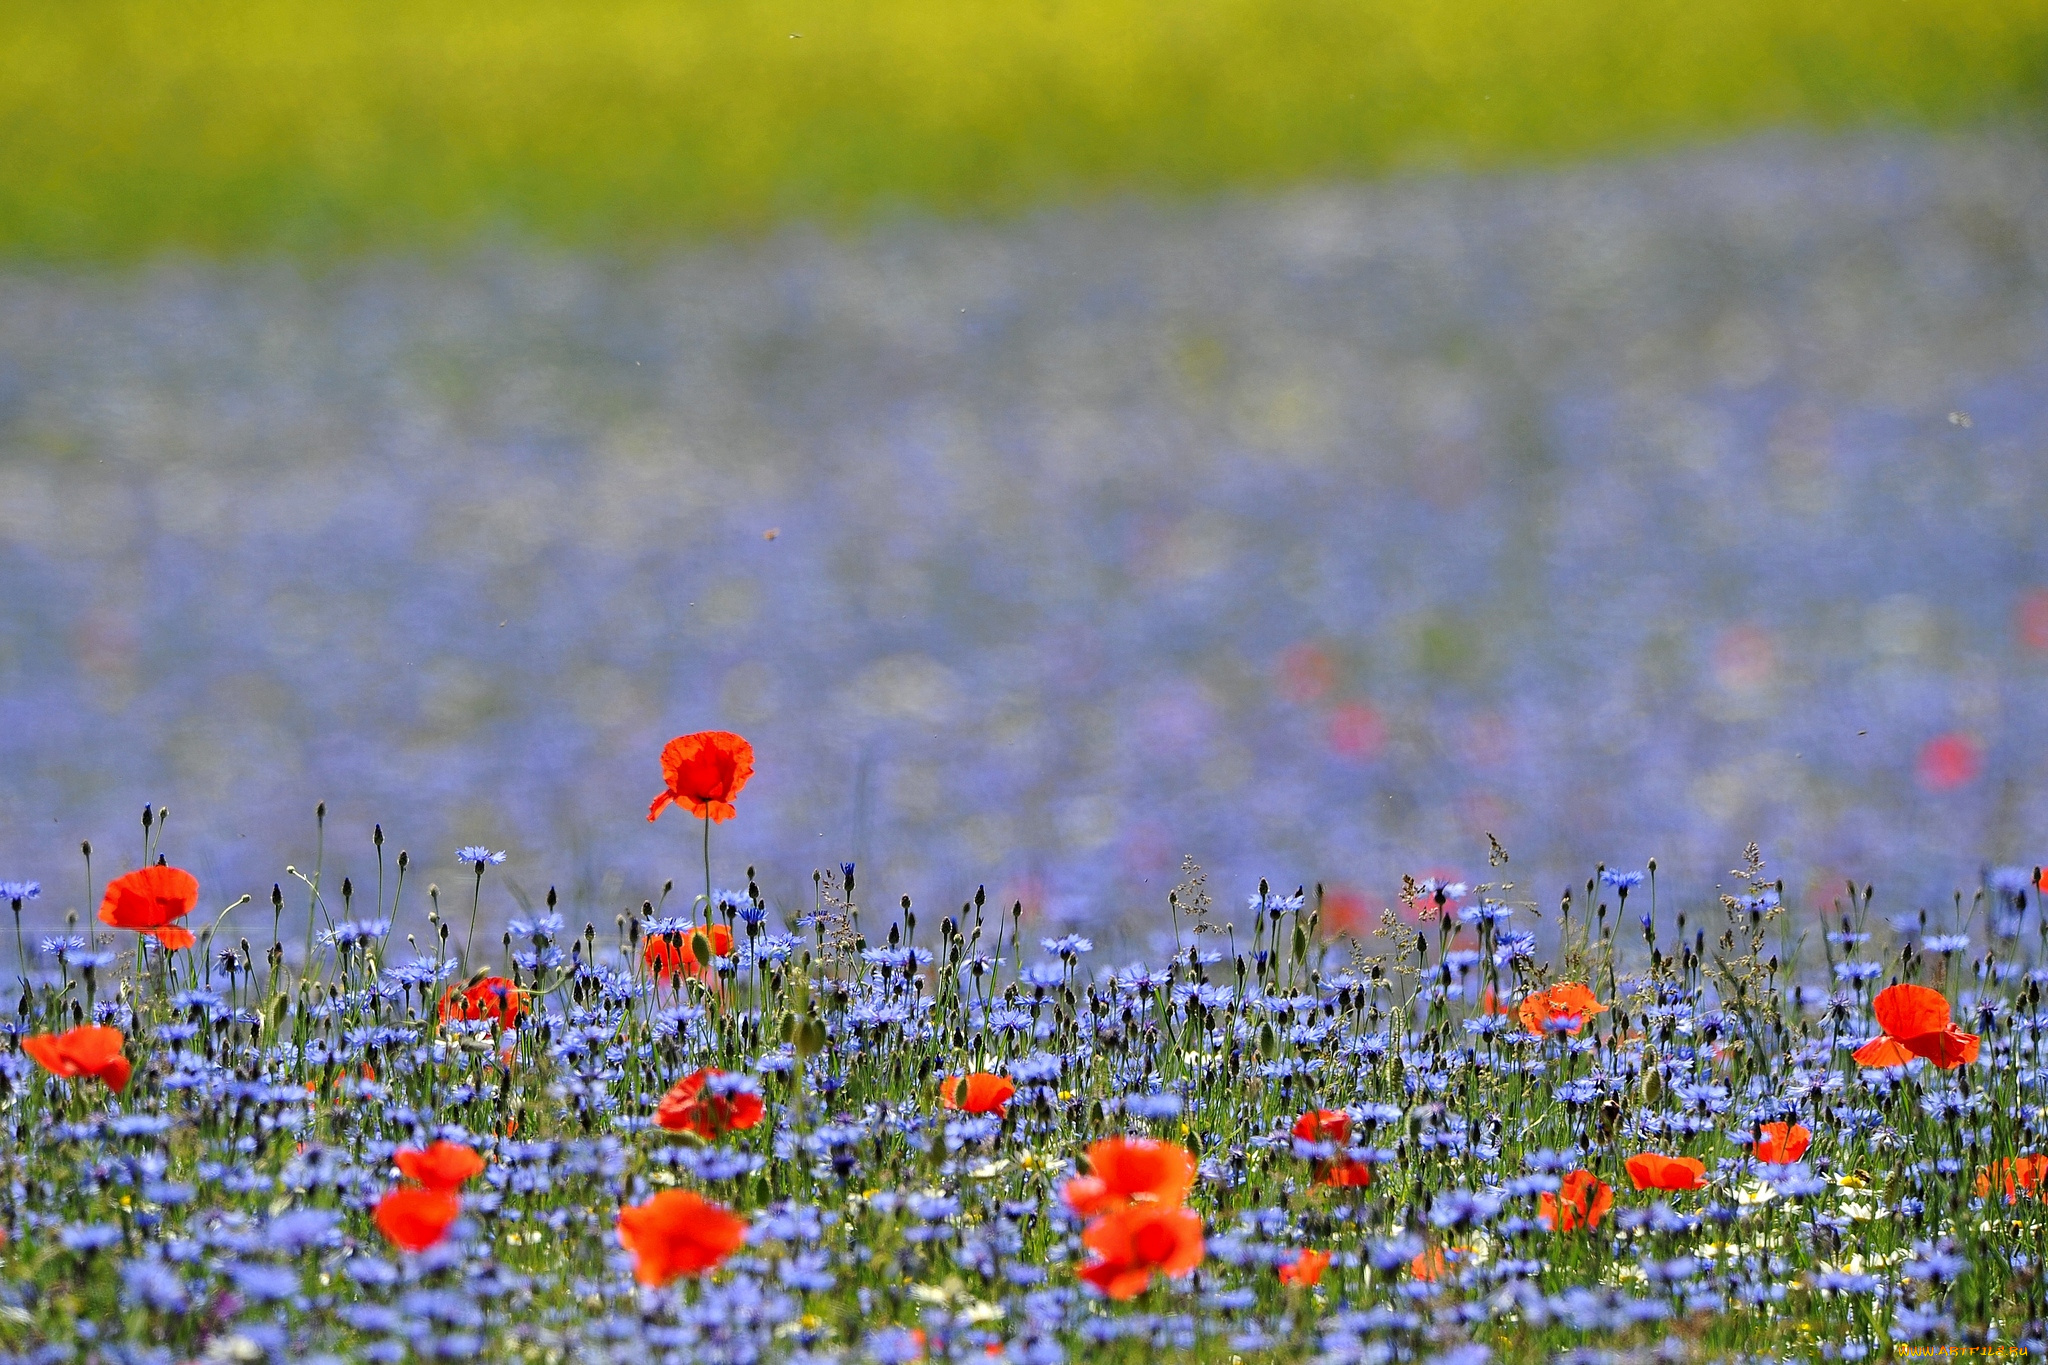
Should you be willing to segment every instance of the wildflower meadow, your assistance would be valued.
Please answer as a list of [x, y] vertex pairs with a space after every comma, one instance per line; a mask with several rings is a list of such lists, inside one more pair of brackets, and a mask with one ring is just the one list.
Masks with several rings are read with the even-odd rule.
[[1861, 1360], [1928, 1346], [2047, 1351], [2040, 1041], [2048, 957], [2037, 870], [1994, 869], [1982, 888], [1910, 923], [1871, 912], [1882, 891], [1850, 883], [1826, 913], [1793, 912], [1754, 846], [1719, 892], [1657, 884], [1656, 868], [1603, 867], [1557, 896], [1515, 883], [1508, 850], [1493, 842], [1484, 884], [1409, 879], [1374, 927], [1330, 933], [1320, 886], [1222, 897], [1193, 863], [1156, 908], [1174, 947], [1156, 962], [1126, 964], [977, 890], [936, 908], [870, 890], [853, 862], [817, 870], [800, 905], [775, 905], [721, 863], [718, 827], [743, 809], [757, 755], [741, 736], [714, 730], [672, 740], [648, 817], [678, 834], [677, 876], [630, 905], [547, 902], [493, 936], [477, 912], [504, 854], [464, 847], [465, 885], [421, 888], [376, 829], [376, 881], [328, 883], [325, 808], [314, 856], [269, 891], [269, 934], [229, 931], [262, 915], [179, 869], [166, 812], [144, 808], [137, 865], [107, 877], [108, 849], [82, 850], [97, 913], [47, 933], [56, 881], [0, 883], [14, 915], [19, 987], [0, 1058], [7, 1180], [0, 1187], [0, 1339], [10, 1361], [1216, 1361]]

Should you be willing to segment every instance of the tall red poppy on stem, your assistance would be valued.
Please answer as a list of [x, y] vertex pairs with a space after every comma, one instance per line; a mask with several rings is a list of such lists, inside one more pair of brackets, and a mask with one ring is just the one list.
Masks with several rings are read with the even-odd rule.
[[731, 928], [723, 924], [714, 923], [703, 926], [693, 926], [680, 932], [651, 934], [643, 945], [643, 960], [659, 981], [666, 983], [678, 969], [699, 977], [706, 977], [713, 967], [709, 961], [699, 961], [692, 939], [702, 934], [713, 958], [729, 958], [733, 956], [734, 936]]
[[1304, 1248], [1289, 1260], [1281, 1263], [1275, 1268], [1282, 1283], [1295, 1287], [1304, 1288], [1317, 1285], [1332, 1259], [1330, 1252]]
[[1864, 1067], [1888, 1067], [1904, 1065], [1911, 1057], [1922, 1057], [1941, 1069], [1950, 1069], [1977, 1060], [1981, 1038], [1952, 1023], [1949, 1003], [1941, 993], [1928, 987], [1902, 983], [1885, 988], [1873, 1000], [1873, 1012], [1884, 1033], [1859, 1048], [1852, 1056]]
[[748, 1225], [745, 1219], [689, 1190], [667, 1189], [640, 1204], [621, 1207], [617, 1223], [619, 1241], [635, 1258], [635, 1277], [644, 1285], [659, 1288], [683, 1274], [701, 1274], [711, 1269], [742, 1245]]
[[1184, 1203], [1198, 1169], [1193, 1153], [1175, 1144], [1152, 1138], [1118, 1136], [1091, 1144], [1086, 1152], [1091, 1174], [1069, 1179], [1060, 1190], [1063, 1200], [1077, 1213], [1087, 1218], [1135, 1205], [1175, 1208]]
[[439, 1139], [424, 1149], [400, 1148], [394, 1154], [394, 1163], [404, 1177], [429, 1190], [456, 1194], [469, 1179], [484, 1172], [485, 1162], [476, 1151], [464, 1144]]
[[34, 1035], [22, 1039], [20, 1048], [52, 1075], [64, 1079], [87, 1077], [99, 1080], [117, 1093], [124, 1091], [132, 1073], [132, 1065], [122, 1053], [125, 1039], [121, 1031], [112, 1027], [88, 1025], [57, 1034]]
[[675, 1084], [659, 1103], [656, 1116], [658, 1125], [668, 1131], [689, 1131], [709, 1140], [728, 1132], [748, 1129], [759, 1123], [765, 1112], [763, 1099], [750, 1089], [718, 1085], [731, 1074], [708, 1068], [701, 1068]]
[[440, 1001], [439, 1016], [443, 1023], [452, 1020], [491, 1020], [501, 1029], [511, 1029], [522, 1011], [524, 991], [505, 977], [487, 976], [460, 990], [450, 987]]
[[666, 788], [650, 804], [648, 818], [653, 822], [667, 805], [676, 804], [712, 822], [724, 822], [735, 815], [733, 800], [754, 772], [754, 750], [749, 742], [737, 734], [723, 731], [706, 731], [675, 737], [662, 749], [661, 761]]
[[1145, 1290], [1155, 1272], [1174, 1277], [1186, 1275], [1202, 1262], [1205, 1254], [1201, 1216], [1192, 1210], [1176, 1207], [1133, 1205], [1098, 1218], [1083, 1232], [1082, 1243], [1095, 1256], [1078, 1274], [1113, 1300], [1126, 1300]]
[[1811, 1145], [1812, 1133], [1808, 1128], [1800, 1124], [1781, 1121], [1762, 1125], [1753, 1152], [1759, 1161], [1768, 1164], [1786, 1164], [1799, 1161]]
[[1592, 1016], [1607, 1011], [1608, 1006], [1600, 1002], [1588, 986], [1582, 983], [1567, 982], [1557, 984], [1530, 995], [1521, 1002], [1518, 1011], [1519, 1020], [1528, 1031], [1540, 1037], [1558, 1029], [1576, 1036]]
[[977, 1071], [963, 1076], [949, 1076], [941, 1081], [939, 1091], [943, 1107], [973, 1114], [1004, 1114], [1008, 1102], [1015, 1092], [1017, 1086], [1009, 1078], [991, 1073]]
[[1565, 1176], [1557, 1193], [1540, 1194], [1538, 1222], [1546, 1229], [1563, 1232], [1596, 1227], [1614, 1203], [1611, 1188], [1588, 1170], [1580, 1169]]
[[374, 1221], [388, 1240], [405, 1251], [417, 1253], [428, 1249], [441, 1241], [459, 1214], [460, 1202], [456, 1195], [447, 1191], [408, 1187], [391, 1191], [381, 1198], [374, 1210]]
[[197, 940], [191, 931], [175, 923], [196, 908], [200, 884], [192, 874], [182, 869], [162, 865], [146, 867], [117, 877], [107, 884], [97, 918], [115, 928], [129, 929], [158, 940], [167, 949], [190, 948]]
[[2002, 1183], [2005, 1202], [2014, 1203], [2020, 1192], [2038, 1194], [2044, 1186], [2048, 1186], [2048, 1156], [2036, 1153], [1994, 1162], [1987, 1170], [1980, 1170], [1976, 1178], [1975, 1188], [1978, 1197], [1988, 1197], [1995, 1183]]
[[[1300, 1114], [1292, 1130], [1293, 1135], [1302, 1142], [1345, 1144], [1349, 1141], [1352, 1119], [1347, 1111], [1315, 1109]], [[1332, 1158], [1313, 1162], [1316, 1183], [1336, 1187], [1365, 1187], [1371, 1184], [1371, 1166], [1340, 1151]]]
[[1628, 1159], [1625, 1165], [1637, 1190], [1654, 1189], [1669, 1191], [1681, 1191], [1701, 1188], [1704, 1183], [1705, 1165], [1700, 1159], [1686, 1157], [1672, 1157], [1657, 1153], [1643, 1153]]

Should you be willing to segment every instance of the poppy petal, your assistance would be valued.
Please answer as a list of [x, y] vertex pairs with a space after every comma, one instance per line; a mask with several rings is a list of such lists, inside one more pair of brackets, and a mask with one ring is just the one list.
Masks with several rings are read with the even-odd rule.
[[1903, 1066], [1914, 1054], [1898, 1040], [1888, 1035], [1880, 1035], [1857, 1049], [1852, 1055], [1854, 1060], [1862, 1066], [1872, 1068], [1883, 1068]]
[[1949, 1003], [1941, 993], [1930, 988], [1901, 982], [1879, 992], [1872, 1004], [1873, 1013], [1884, 1032], [1895, 1038], [1906, 1039], [1943, 1031], [1952, 1019]]

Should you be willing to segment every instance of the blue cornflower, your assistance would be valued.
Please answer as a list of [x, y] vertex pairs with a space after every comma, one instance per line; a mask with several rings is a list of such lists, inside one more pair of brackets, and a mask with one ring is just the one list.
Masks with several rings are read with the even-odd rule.
[[1484, 1191], [1476, 1192], [1453, 1188], [1438, 1195], [1432, 1203], [1429, 1213], [1429, 1222], [1435, 1227], [1446, 1228], [1485, 1224], [1501, 1210], [1503, 1200], [1499, 1195]]
[[35, 881], [9, 881], [0, 883], [0, 898], [12, 902], [17, 910], [22, 902], [39, 898], [41, 891], [40, 884]]
[[456, 860], [462, 863], [475, 864], [479, 871], [486, 864], [495, 865], [504, 863], [507, 855], [504, 851], [493, 852], [484, 846], [464, 846], [455, 851]]
[[904, 1328], [892, 1327], [869, 1333], [865, 1341], [866, 1352], [880, 1365], [908, 1365], [925, 1357], [925, 1345], [919, 1336]]
[[57, 957], [61, 960], [72, 953], [84, 951], [87, 946], [87, 938], [77, 935], [63, 935], [43, 938], [38, 945], [38, 951], [40, 955]]
[[1945, 954], [1967, 950], [1969, 946], [1968, 935], [1958, 934], [1949, 935], [1929, 935], [1923, 940], [1922, 951], [1928, 954]]
[[1041, 939], [1041, 949], [1071, 962], [1075, 956], [1093, 951], [1094, 945], [1090, 939], [1078, 935], [1070, 934], [1054, 939]]
[[66, 1250], [76, 1253], [96, 1252], [119, 1244], [124, 1239], [120, 1226], [103, 1224], [67, 1225], [59, 1231], [59, 1242]]
[[2014, 866], [2006, 866], [1992, 869], [1987, 876], [1987, 884], [1991, 890], [2010, 896], [2016, 895], [2028, 889], [2033, 883], [2033, 874], [2030, 868]]
[[565, 919], [558, 913], [548, 913], [530, 922], [516, 918], [508, 922], [507, 931], [516, 939], [530, 939], [538, 946], [546, 946], [562, 935], [565, 927]]
[[323, 944], [344, 950], [360, 944], [381, 940], [391, 930], [391, 921], [386, 919], [363, 921], [344, 921], [335, 925], [332, 929], [322, 931], [319, 937]]
[[1846, 961], [1835, 965], [1834, 974], [1837, 979], [1858, 982], [1869, 980], [1882, 973], [1882, 964], [1876, 962]]
[[129, 1302], [158, 1312], [182, 1312], [189, 1303], [186, 1286], [173, 1268], [161, 1260], [151, 1258], [128, 1261], [122, 1268], [123, 1294]]
[[1606, 869], [1599, 875], [1603, 884], [1624, 893], [1642, 884], [1646, 876], [1644, 871], [1624, 871], [1616, 869]]
[[1526, 932], [1505, 933], [1499, 939], [1494, 955], [1495, 966], [1505, 966], [1515, 961], [1532, 959], [1538, 950], [1535, 934]]
[[234, 1283], [236, 1290], [243, 1298], [259, 1303], [287, 1299], [299, 1292], [301, 1285], [298, 1273], [283, 1267], [259, 1264], [235, 1264], [227, 1267], [227, 1273]]

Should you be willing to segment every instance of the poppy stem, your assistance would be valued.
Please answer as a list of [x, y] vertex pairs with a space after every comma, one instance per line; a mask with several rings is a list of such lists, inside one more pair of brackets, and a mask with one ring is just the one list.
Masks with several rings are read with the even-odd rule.
[[708, 927], [713, 912], [712, 895], [711, 868], [709, 854], [709, 846], [711, 821], [707, 804], [706, 813], [703, 817], [703, 854], [705, 877], [704, 919]]

